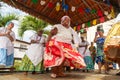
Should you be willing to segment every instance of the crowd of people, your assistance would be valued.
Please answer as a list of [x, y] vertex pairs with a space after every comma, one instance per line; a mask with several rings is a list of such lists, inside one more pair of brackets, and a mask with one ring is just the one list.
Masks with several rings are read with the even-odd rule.
[[[107, 52], [106, 48], [104, 52], [104, 45], [106, 38], [106, 36], [104, 36], [104, 31], [101, 24], [97, 28], [94, 40], [90, 45], [87, 40], [82, 36], [78, 36], [77, 32], [72, 29], [70, 25], [71, 20], [69, 16], [63, 16], [61, 19], [61, 23], [53, 26], [51, 31], [47, 38], [47, 41], [45, 36], [43, 36], [43, 30], [38, 30], [38, 32], [31, 37], [30, 36], [31, 42], [31, 43], [27, 51], [22, 60], [22, 62], [19, 68], [20, 71], [25, 71], [25, 76], [30, 71], [34, 74], [37, 72], [44, 73], [45, 68], [47, 71], [49, 67], [50, 69], [51, 67], [51, 77], [53, 78], [66, 76], [66, 74], [64, 74], [65, 67], [70, 69], [72, 66], [74, 69], [83, 70], [83, 72], [95, 71], [94, 70], [95, 68], [94, 67], [96, 62], [98, 65], [98, 73], [101, 73], [102, 71], [101, 69], [103, 65], [105, 68], [105, 73], [109, 74], [108, 73], [109, 69], [108, 70], [108, 65], [110, 62], [104, 53]], [[10, 22], [8, 22], [6, 27], [1, 27], [0, 30], [0, 66], [2, 67], [4, 66], [11, 67], [13, 66], [14, 58], [14, 50], [13, 41], [15, 41], [15, 35], [12, 29], [14, 27], [14, 23]], [[119, 59], [115, 62], [119, 63]], [[119, 75], [120, 75], [120, 73], [116, 73]], [[93, 45], [96, 43], [96, 46]], [[114, 61], [116, 60], [111, 60]]]

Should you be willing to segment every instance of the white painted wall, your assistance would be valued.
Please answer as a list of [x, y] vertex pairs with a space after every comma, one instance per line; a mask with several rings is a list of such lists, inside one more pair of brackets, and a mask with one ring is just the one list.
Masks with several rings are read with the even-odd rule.
[[105, 37], [106, 36], [108, 32], [111, 27], [115, 22], [115, 19], [113, 19], [108, 21], [107, 21], [103, 23], [93, 26], [89, 28], [88, 27], [87, 36], [87, 40], [89, 43], [94, 41], [95, 34], [97, 26], [102, 24], [103, 25], [104, 33]]
[[[26, 50], [21, 51], [18, 49], [14, 48], [14, 57], [17, 58], [23, 58], [23, 57], [26, 52]], [[14, 47], [20, 47], [20, 45], [26, 45], [27, 47], [25, 48], [28, 48], [29, 44], [27, 44], [23, 42], [15, 41], [14, 43]]]

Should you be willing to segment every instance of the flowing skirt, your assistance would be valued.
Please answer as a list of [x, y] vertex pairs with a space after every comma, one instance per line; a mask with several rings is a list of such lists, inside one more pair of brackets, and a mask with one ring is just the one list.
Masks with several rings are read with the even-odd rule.
[[44, 55], [44, 66], [47, 67], [51, 67], [60, 66], [64, 61], [64, 66], [71, 66], [77, 68], [85, 68], [85, 65], [86, 67], [83, 57], [79, 54], [81, 53], [79, 53], [73, 49], [71, 45], [70, 44], [56, 41], [53, 39], [50, 41], [49, 42], [46, 46], [45, 52]]
[[108, 33], [108, 34], [105, 40], [104, 46], [104, 50], [106, 57], [105, 55], [106, 59], [116, 62], [120, 62], [120, 22], [119, 22], [115, 24], [114, 24]]
[[43, 60], [43, 58], [44, 49], [43, 45], [39, 44], [31, 44], [28, 49], [26, 53], [27, 57], [31, 60], [35, 67], [36, 66]]
[[110, 45], [108, 47], [104, 49], [104, 50], [106, 54], [106, 59], [112, 61], [116, 62], [120, 62], [120, 46]]
[[89, 70], [93, 70], [94, 68], [93, 62], [91, 57], [90, 56], [86, 56], [85, 55], [84, 60], [86, 64], [86, 69]]
[[25, 55], [22, 60], [22, 62], [19, 68], [19, 71], [43, 71], [43, 62], [41, 61], [38, 65], [34, 66], [34, 65], [29, 58]]

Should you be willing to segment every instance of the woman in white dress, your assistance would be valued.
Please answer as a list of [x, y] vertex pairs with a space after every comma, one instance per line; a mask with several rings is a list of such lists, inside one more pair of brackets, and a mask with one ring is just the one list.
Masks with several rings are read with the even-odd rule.
[[41, 71], [43, 74], [43, 63], [42, 59], [43, 61], [43, 57], [45, 42], [45, 36], [41, 35], [43, 34], [43, 31], [41, 30], [39, 31], [38, 32], [38, 33], [33, 35], [30, 39], [31, 39], [31, 44], [28, 49], [26, 54], [25, 55], [22, 60], [22, 65], [21, 63], [20, 70], [22, 71], [26, 71], [25, 75], [26, 74], [27, 76], [28, 71], [32, 71], [32, 74], [35, 74], [36, 71]]
[[13, 42], [15, 39], [15, 34], [12, 30], [13, 26], [14, 28], [14, 23], [10, 22], [9, 21], [6, 25], [6, 27], [1, 27], [0, 30], [0, 66], [3, 67], [12, 67], [13, 66], [14, 58], [14, 54], [13, 56], [14, 52], [14, 47]]
[[77, 68], [82, 68], [86, 66], [84, 62], [83, 58], [77, 50], [73, 49], [72, 42], [74, 41], [74, 42], [76, 45], [78, 41], [76, 40], [73, 40], [76, 35], [77, 38], [75, 31], [70, 27], [70, 20], [69, 16], [63, 16], [61, 19], [61, 24], [58, 24], [54, 25], [52, 30], [51, 31], [49, 36], [48, 37], [48, 43], [46, 45], [44, 57], [44, 65], [47, 69], [47, 67], [51, 67], [52, 68], [52, 72], [51, 76], [52, 78], [61, 77], [65, 76], [63, 69], [63, 66], [71, 66]]

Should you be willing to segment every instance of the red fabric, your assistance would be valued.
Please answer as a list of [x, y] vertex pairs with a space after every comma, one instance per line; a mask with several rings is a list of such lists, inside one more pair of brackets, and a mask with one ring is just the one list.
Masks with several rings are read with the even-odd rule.
[[79, 24], [77, 27], [77, 31], [80, 31], [81, 27]]
[[78, 51], [73, 50], [71, 45], [66, 43], [60, 42], [54, 41], [56, 40], [53, 40], [49, 41], [49, 42], [46, 46], [44, 57], [44, 66], [47, 67], [51, 67], [58, 66], [62, 64], [64, 61], [64, 65], [66, 66], [70, 66], [78, 68], [84, 68], [86, 66], [84, 62], [83, 57], [79, 54], [81, 53], [76, 52]]
[[105, 21], [104, 17], [101, 17], [100, 20], [101, 24], [102, 23]]
[[100, 10], [99, 9], [97, 13], [99, 17], [102, 17], [103, 16], [103, 12]]
[[79, 13], [83, 14], [84, 12], [83, 8], [78, 8]]
[[53, 3], [51, 2], [49, 2], [48, 5], [49, 8], [53, 8]]

